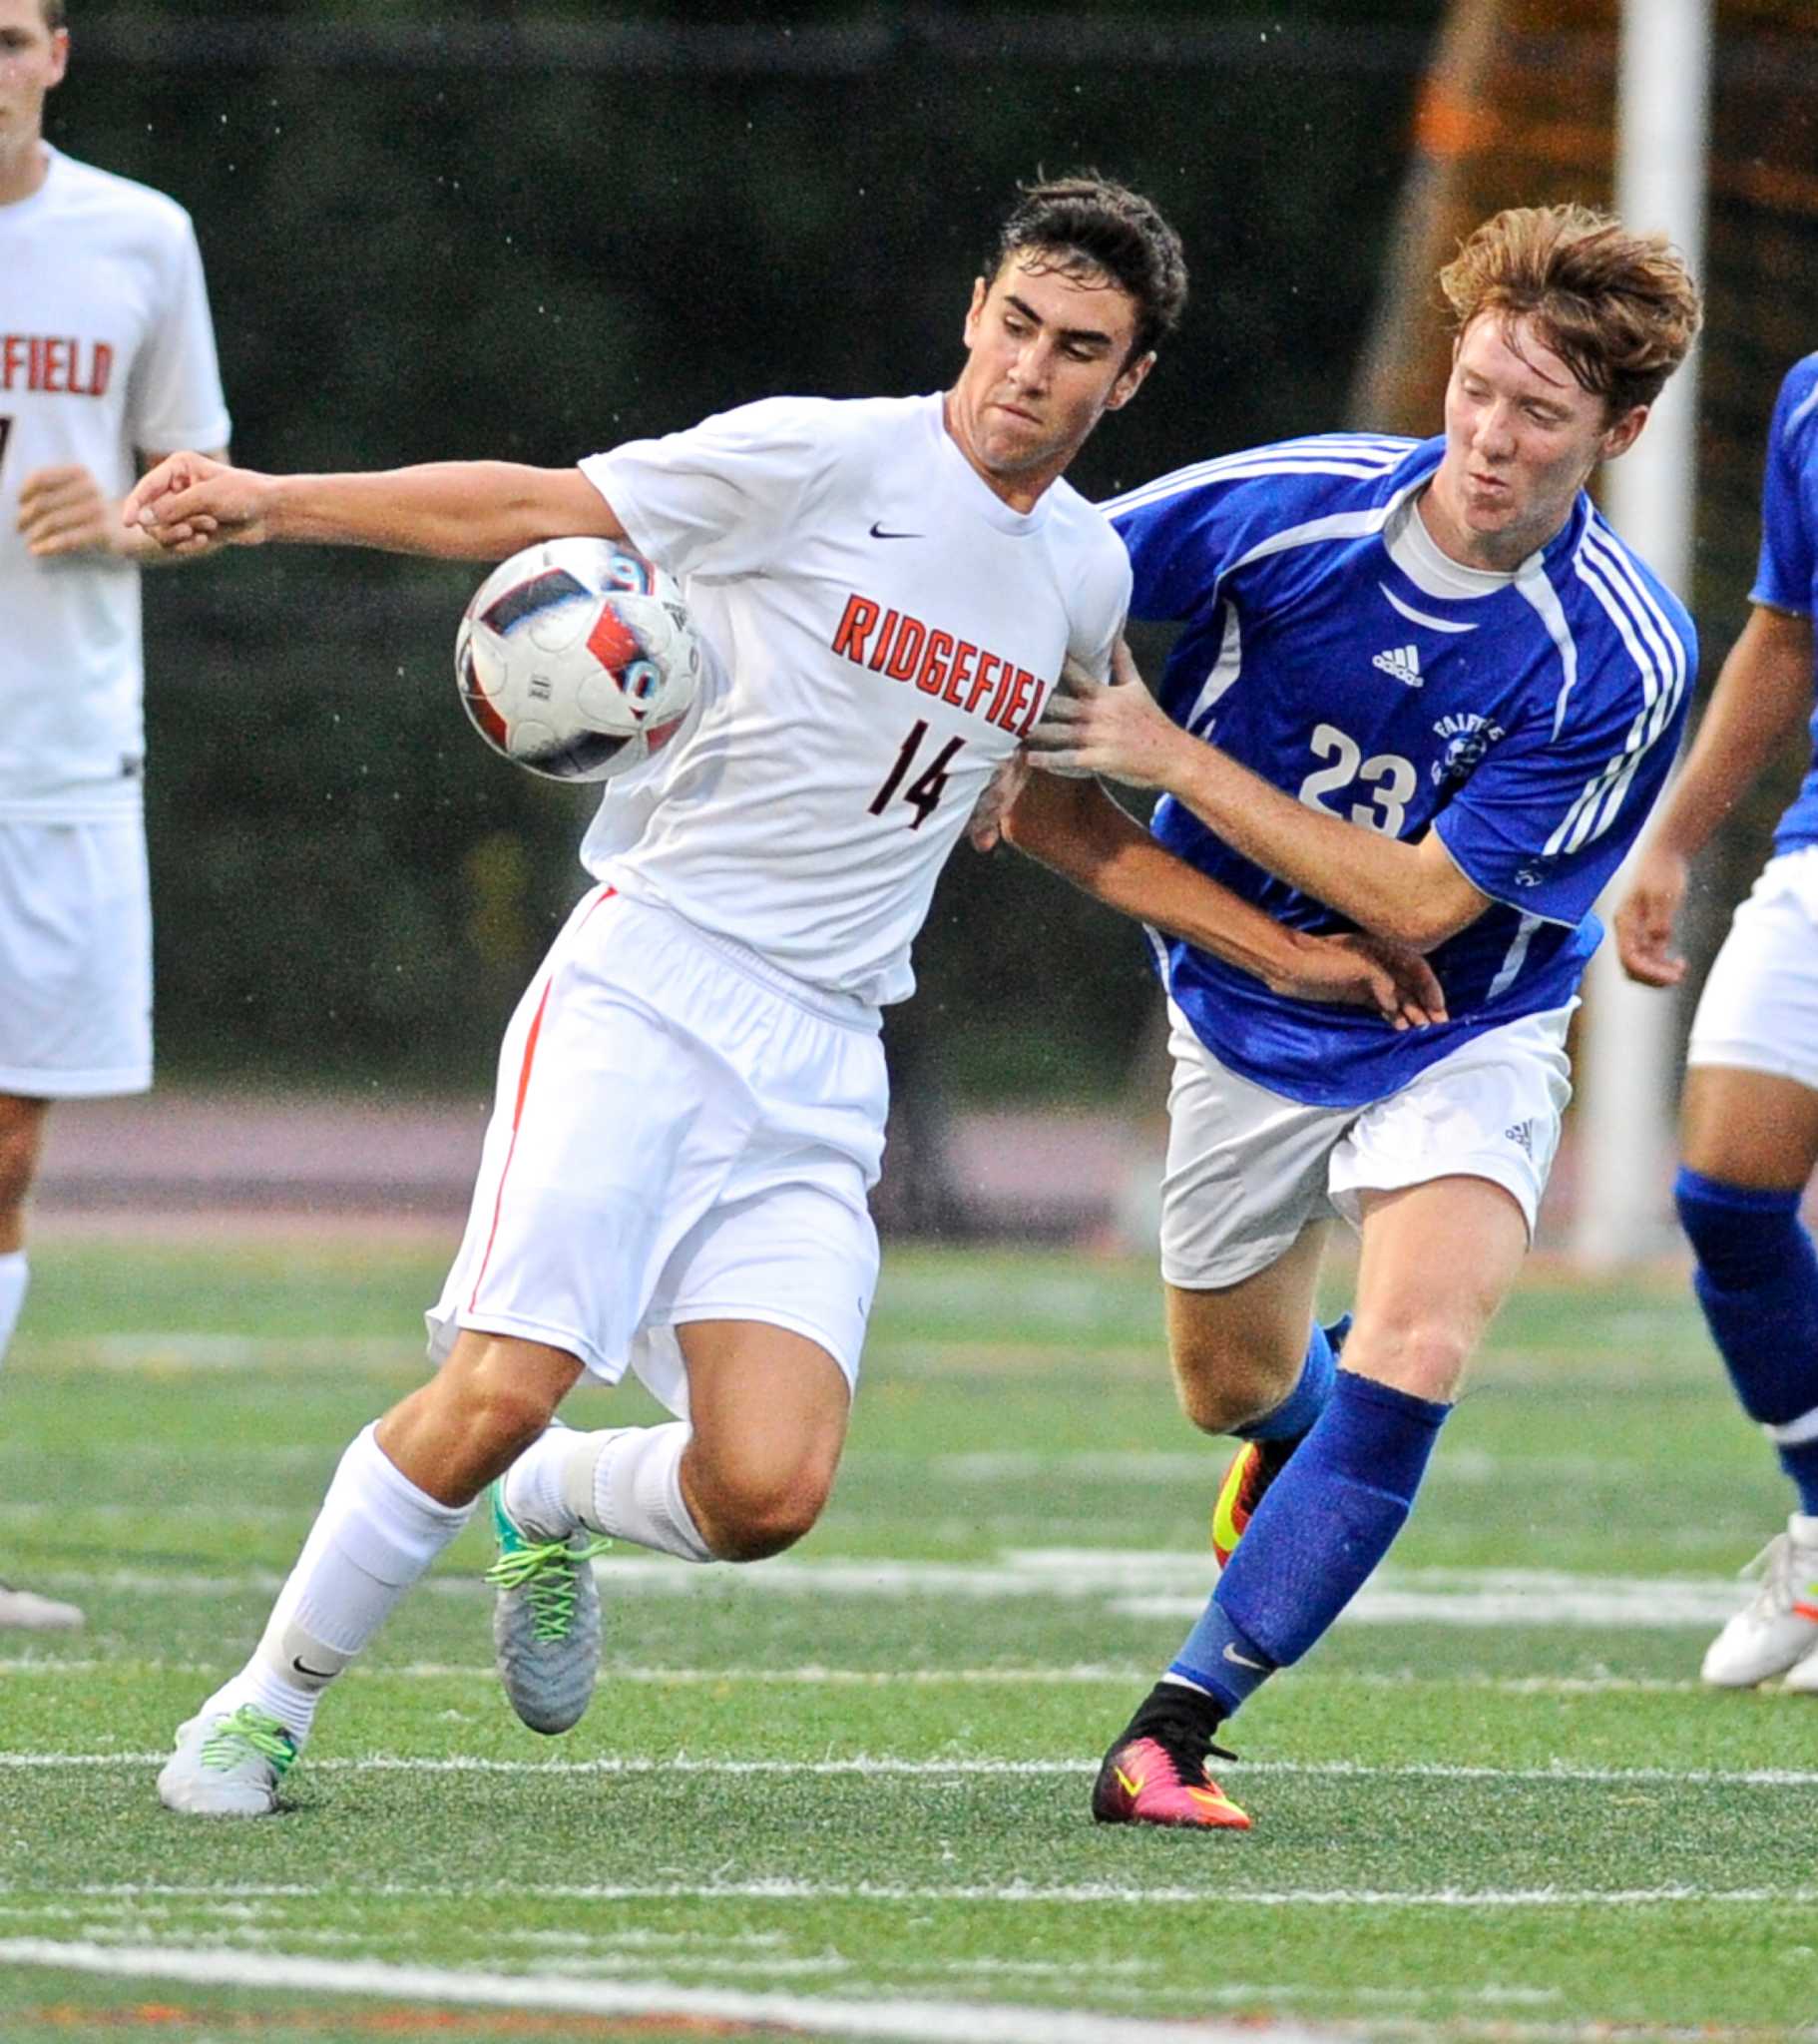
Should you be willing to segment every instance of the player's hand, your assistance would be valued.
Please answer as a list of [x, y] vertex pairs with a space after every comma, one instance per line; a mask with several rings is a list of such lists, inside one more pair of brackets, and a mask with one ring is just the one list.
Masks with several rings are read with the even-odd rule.
[[1174, 726], [1148, 692], [1127, 646], [1121, 639], [1114, 651], [1111, 684], [1098, 682], [1071, 657], [1028, 740], [1035, 766], [1066, 774], [1100, 774], [1134, 786], [1162, 787], [1182, 746], [1196, 743]]
[[122, 507], [125, 524], [148, 533], [166, 551], [184, 554], [211, 552], [231, 544], [257, 544], [269, 536], [265, 524], [272, 479], [254, 471], [235, 467], [199, 453], [181, 452], [169, 456], [143, 476]]
[[81, 465], [58, 465], [37, 469], [26, 476], [20, 488], [17, 527], [33, 557], [46, 558], [91, 553], [124, 554], [130, 549], [111, 500], [91, 471]]
[[1663, 988], [1675, 986], [1684, 976], [1687, 961], [1673, 949], [1673, 927], [1687, 890], [1690, 863], [1681, 855], [1663, 848], [1649, 848], [1638, 858], [1630, 884], [1613, 917], [1619, 963], [1628, 977], [1644, 985]]
[[1426, 957], [1406, 947], [1359, 932], [1337, 936], [1304, 938], [1296, 968], [1271, 981], [1272, 990], [1309, 1001], [1372, 1007], [1396, 1030], [1428, 1026], [1448, 1020], [1444, 992]]
[[990, 852], [1003, 840], [1003, 821], [1027, 782], [1030, 770], [1029, 759], [1025, 749], [1019, 749], [998, 766], [974, 806], [967, 828], [970, 843], [977, 851]]

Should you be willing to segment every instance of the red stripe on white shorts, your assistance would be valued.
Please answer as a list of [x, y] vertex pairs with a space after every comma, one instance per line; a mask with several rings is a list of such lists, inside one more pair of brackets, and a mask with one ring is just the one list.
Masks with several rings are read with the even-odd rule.
[[[554, 985], [554, 974], [545, 987], [527, 1036], [514, 1104], [511, 1140], [495, 1196], [495, 1206], [488, 1241], [468, 1303], [468, 1311], [475, 1309], [479, 1290], [489, 1266], [498, 1231], [506, 1181], [511, 1167], [544, 1017]], [[616, 896], [616, 888], [604, 887], [588, 911], [583, 923], [606, 901]]]

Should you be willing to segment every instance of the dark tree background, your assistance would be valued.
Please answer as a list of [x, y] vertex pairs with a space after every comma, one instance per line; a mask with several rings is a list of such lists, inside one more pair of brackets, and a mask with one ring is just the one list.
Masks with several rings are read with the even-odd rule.
[[[1188, 319], [1134, 408], [1105, 423], [1074, 474], [1090, 496], [1270, 435], [1337, 425], [1375, 281], [1437, 0], [1075, 8], [1043, 16], [954, 8], [457, 7], [274, 5], [233, 18], [187, 7], [94, 11], [77, 1], [70, 78], [51, 101], [50, 137], [66, 151], [168, 190], [193, 211], [206, 256], [239, 459], [272, 469], [333, 468], [484, 454], [553, 464], [767, 393], [875, 394], [941, 388], [958, 366], [960, 321], [982, 251], [1019, 177], [1091, 163], [1153, 194], [1183, 231], [1194, 280]], [[148, 577], [152, 841], [159, 913], [160, 1044], [166, 1073], [482, 1085], [504, 1013], [583, 880], [573, 856], [587, 802], [494, 762], [464, 725], [450, 679], [453, 624], [480, 570], [287, 548]], [[1117, 1082], [1151, 997], [1139, 936], [1008, 853], [987, 861], [960, 851], [919, 948], [921, 1059], [959, 1092], [1076, 1095]]]

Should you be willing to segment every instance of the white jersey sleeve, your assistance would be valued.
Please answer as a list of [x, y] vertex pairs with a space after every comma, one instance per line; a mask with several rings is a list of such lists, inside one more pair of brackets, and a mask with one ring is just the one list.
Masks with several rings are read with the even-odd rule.
[[143, 458], [189, 448], [208, 451], [227, 446], [229, 430], [200, 250], [188, 215], [181, 216], [181, 232], [169, 240], [160, 313], [148, 330], [134, 370], [128, 431], [135, 454]]
[[803, 522], [803, 509], [834, 450], [798, 400], [768, 399], [712, 416], [687, 431], [629, 443], [580, 464], [642, 548], [680, 578], [691, 575], [730, 576], [763, 572], [787, 534]]
[[809, 984], [871, 1004], [902, 999], [914, 985], [908, 957], [940, 872], [991, 772], [1022, 744], [1070, 652], [1103, 675], [1129, 598], [1130, 564], [1107, 522], [1062, 481], [1025, 514], [1011, 509], [970, 466], [946, 431], [941, 397], [842, 402], [784, 397], [750, 405], [667, 438], [635, 442], [582, 464], [639, 547], [679, 576], [711, 658], [697, 724], [664, 751], [655, 778], [605, 800], [582, 854], [592, 870], [630, 894], [665, 905]]

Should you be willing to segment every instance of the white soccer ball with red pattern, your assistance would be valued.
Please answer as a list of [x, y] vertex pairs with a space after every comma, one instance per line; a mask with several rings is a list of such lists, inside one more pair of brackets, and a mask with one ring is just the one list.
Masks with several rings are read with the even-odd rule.
[[625, 542], [577, 537], [542, 542], [511, 557], [488, 575], [466, 608], [456, 636], [455, 666], [462, 702], [483, 739], [503, 757], [537, 774], [568, 781], [603, 781], [641, 765], [674, 738], [697, 696], [702, 674], [702, 652], [676, 580]]

